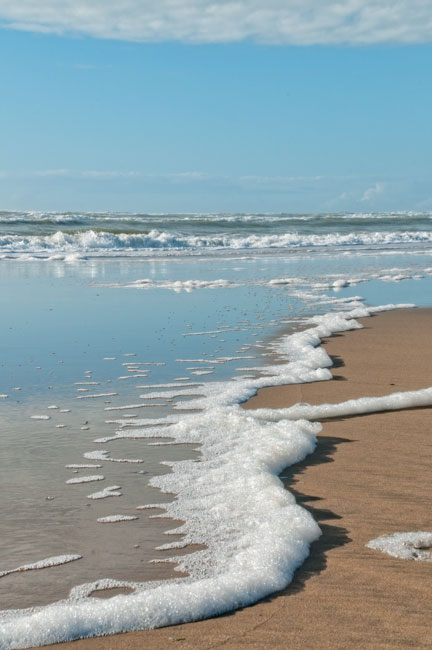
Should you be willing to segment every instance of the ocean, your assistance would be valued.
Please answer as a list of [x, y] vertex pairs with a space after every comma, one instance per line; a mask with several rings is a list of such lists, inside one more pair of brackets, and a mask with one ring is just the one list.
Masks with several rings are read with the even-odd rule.
[[[319, 426], [310, 410], [245, 412], [238, 405], [263, 386], [330, 379], [329, 358], [317, 344], [324, 335], [357, 327], [355, 319], [379, 309], [407, 305], [430, 306], [432, 298], [432, 213], [302, 214], [156, 214], [0, 212], [1, 357], [0, 361], [1, 469], [0, 648], [6, 649], [198, 619], [247, 605], [287, 585], [320, 529], [276, 477], [286, 467], [313, 453]], [[399, 398], [390, 398], [383, 407], [397, 408]], [[423, 394], [407, 396], [409, 404], [426, 398]]]

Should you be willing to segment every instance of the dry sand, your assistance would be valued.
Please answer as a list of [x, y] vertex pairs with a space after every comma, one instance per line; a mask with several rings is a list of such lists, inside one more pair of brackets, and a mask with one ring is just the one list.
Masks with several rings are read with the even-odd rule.
[[[344, 650], [383, 650], [431, 648], [432, 563], [399, 560], [364, 546], [369, 540], [383, 534], [416, 530], [432, 530], [431, 499], [432, 409], [424, 408], [345, 418], [325, 422], [315, 454], [283, 473], [285, 486], [294, 493], [299, 503], [311, 511], [324, 533], [312, 547], [310, 557], [297, 572], [293, 583], [285, 590], [249, 608], [215, 619], [157, 630], [79, 641], [48, 647], [63, 650], [156, 650], [177, 647], [196, 650], [223, 649]], [[432, 385], [432, 309], [387, 312], [361, 321], [365, 329], [331, 337], [323, 343], [334, 362], [334, 381], [265, 389], [245, 404], [245, 408], [284, 407], [300, 401], [314, 403], [337, 402], [356, 397], [385, 395], [392, 392], [418, 389]]]

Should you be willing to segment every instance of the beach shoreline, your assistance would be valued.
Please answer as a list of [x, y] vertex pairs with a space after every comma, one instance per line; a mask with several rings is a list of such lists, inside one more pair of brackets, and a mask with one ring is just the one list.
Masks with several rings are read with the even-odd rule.
[[[284, 484], [295, 496], [298, 503], [308, 509], [319, 523], [323, 534], [312, 546], [310, 556], [295, 574], [293, 582], [283, 592], [273, 595], [253, 606], [221, 617], [190, 624], [71, 642], [70, 650], [101, 650], [145, 647], [166, 648], [179, 641], [185, 648], [279, 648], [367, 648], [374, 649], [427, 647], [429, 636], [427, 613], [431, 599], [428, 589], [432, 564], [400, 560], [364, 547], [367, 542], [380, 535], [417, 530], [431, 530], [427, 507], [431, 489], [428, 478], [432, 448], [428, 430], [430, 407], [331, 419], [324, 422], [315, 453], [282, 473]], [[400, 391], [415, 390], [429, 386], [432, 355], [428, 340], [432, 322], [432, 309], [408, 309], [381, 313], [360, 321], [364, 329], [334, 335], [322, 343], [334, 363], [332, 370], [335, 379], [329, 381], [261, 389], [257, 395], [244, 404], [244, 408], [286, 407], [298, 402], [333, 403], [363, 396], [378, 396]], [[68, 650], [69, 643], [46, 646]]]

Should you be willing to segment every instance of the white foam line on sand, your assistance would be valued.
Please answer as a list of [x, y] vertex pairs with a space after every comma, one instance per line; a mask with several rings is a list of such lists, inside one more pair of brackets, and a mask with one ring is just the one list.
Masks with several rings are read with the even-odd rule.
[[85, 476], [76, 478], [72, 478], [66, 481], [65, 483], [70, 485], [71, 484], [77, 484], [93, 482], [103, 480], [106, 478], [102, 475], [93, 475], [91, 476]]
[[420, 561], [432, 562], [432, 532], [428, 531], [413, 531], [411, 532], [397, 533], [386, 536], [382, 536], [370, 541], [366, 545], [368, 548], [384, 552], [396, 558]]
[[129, 515], [113, 515], [109, 516], [103, 517], [97, 519], [97, 522], [102, 523], [114, 523], [125, 522], [135, 520], [139, 519], [138, 518], [137, 516]]
[[[103, 635], [198, 620], [247, 606], [287, 586], [295, 570], [308, 557], [310, 544], [320, 536], [320, 529], [309, 512], [295, 502], [295, 497], [285, 489], [277, 475], [285, 468], [302, 460], [314, 450], [321, 425], [304, 419], [304, 413], [296, 414], [300, 419], [290, 419], [287, 414], [246, 411], [238, 404], [266, 386], [329, 380], [331, 360], [319, 342], [333, 333], [362, 327], [355, 319], [395, 306], [389, 305], [381, 308], [358, 308], [348, 312], [334, 312], [309, 320], [310, 328], [281, 338], [278, 352], [288, 361], [267, 367], [272, 376], [234, 382], [208, 382], [205, 399], [197, 401], [205, 410], [187, 415], [169, 425], [169, 418], [152, 423], [142, 419], [142, 429], [117, 431], [116, 437], [165, 437], [183, 443], [200, 444], [200, 462], [188, 461], [166, 463], [173, 471], [151, 479], [150, 486], [178, 495], [174, 501], [157, 504], [163, 511], [162, 516], [185, 522], [172, 533], [184, 535], [181, 540], [163, 547], [173, 549], [196, 543], [203, 544], [207, 547], [191, 554], [166, 558], [177, 563], [180, 570], [189, 574], [189, 578], [168, 582], [146, 590], [144, 584], [138, 593], [98, 602], [65, 601], [30, 612], [19, 612], [2, 625], [2, 650], [71, 640], [77, 637]], [[336, 414], [369, 412], [375, 408], [395, 409], [432, 404], [432, 387], [402, 397], [364, 398], [359, 407], [348, 402]]]
[[98, 500], [107, 498], [112, 497], [119, 497], [123, 494], [119, 491], [121, 486], [115, 485], [112, 486], [108, 486], [101, 491], [93, 493], [87, 496], [88, 499], [94, 500]]
[[114, 392], [111, 393], [108, 393], [94, 394], [77, 396], [76, 399], [94, 399], [108, 397], [115, 396], [118, 394]]
[[71, 562], [82, 558], [82, 556], [77, 554], [71, 554], [69, 555], [54, 556], [29, 564], [23, 565], [19, 567], [9, 570], [4, 571], [0, 571], [0, 577], [2, 577], [15, 573], [38, 569], [48, 568], [50, 567], [57, 566]]
[[120, 380], [124, 380], [140, 378], [145, 378], [147, 377], [149, 373], [144, 373], [146, 374], [141, 373], [137, 373], [135, 374], [124, 376], [119, 376], [118, 379]]
[[173, 383], [140, 385], [136, 386], [137, 389], [146, 389], [167, 388], [174, 388], [178, 389], [184, 387], [194, 387], [201, 386], [204, 384], [197, 382], [190, 382], [186, 383]]
[[144, 462], [142, 459], [128, 459], [110, 458], [108, 455], [109, 452], [106, 450], [95, 450], [97, 451], [87, 452], [83, 454], [85, 459], [92, 460], [97, 460], [114, 462], [119, 463], [125, 463], [140, 464]]
[[107, 411], [118, 411], [136, 409], [142, 408], [157, 407], [162, 407], [167, 405], [164, 403], [153, 403], [151, 404], [136, 404], [117, 407], [105, 407], [104, 410]]
[[100, 468], [103, 466], [99, 464], [69, 464], [64, 466], [66, 467], [64, 468], [71, 469], [89, 469]]

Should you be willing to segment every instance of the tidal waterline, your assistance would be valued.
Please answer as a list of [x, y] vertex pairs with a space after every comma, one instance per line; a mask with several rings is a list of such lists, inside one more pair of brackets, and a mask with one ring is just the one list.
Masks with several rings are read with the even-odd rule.
[[[254, 342], [274, 329], [289, 307], [270, 296], [263, 298], [250, 290], [240, 300], [236, 289], [204, 289], [180, 294], [164, 289], [148, 291], [115, 289], [94, 285], [107, 277], [107, 263], [101, 265], [101, 278], [93, 271], [90, 283], [84, 265], [62, 263], [62, 274], [57, 265], [34, 262], [9, 262], [4, 267], [2, 297], [8, 305], [1, 335], [3, 342], [1, 392], [9, 396], [1, 401], [3, 437], [2, 444], [2, 543], [0, 566], [7, 570], [50, 556], [80, 552], [82, 560], [49, 569], [11, 574], [0, 580], [0, 608], [5, 609], [45, 604], [66, 597], [74, 585], [107, 577], [118, 580], [139, 581], [173, 577], [172, 566], [148, 562], [163, 555], [153, 549], [165, 541], [163, 532], [176, 526], [170, 521], [148, 519], [152, 513], [137, 513], [136, 506], [172, 498], [148, 486], [149, 477], [171, 471], [159, 462], [199, 457], [192, 445], [154, 446], [143, 440], [117, 440], [109, 444], [109, 455], [116, 459], [143, 461], [139, 463], [92, 461], [82, 457], [86, 453], [108, 448], [92, 441], [114, 434], [118, 417], [160, 418], [173, 413], [172, 406], [199, 392], [202, 382], [233, 376], [238, 366], [257, 365], [261, 351]], [[127, 516], [140, 514], [138, 520], [104, 526], [96, 520], [118, 511]], [[165, 392], [178, 385], [177, 398], [146, 400], [139, 396], [151, 391], [146, 385]], [[108, 486], [119, 486], [121, 495], [92, 500], [86, 497]], [[66, 484], [67, 480], [95, 474], [105, 476], [99, 483]], [[274, 314], [275, 323], [266, 322], [269, 315]], [[66, 465], [94, 465], [67, 469]], [[191, 334], [216, 330], [216, 334]], [[137, 272], [134, 263], [130, 263], [130, 272]], [[116, 262], [111, 272], [117, 277]]]
[[[148, 564], [160, 554], [153, 549], [166, 541], [163, 532], [176, 526], [170, 520], [149, 519], [150, 511], [136, 511], [137, 506], [174, 498], [148, 486], [149, 478], [170, 470], [159, 462], [200, 457], [193, 445], [151, 446], [147, 440], [117, 439], [105, 444], [93, 442], [115, 434], [118, 418], [148, 418], [181, 417], [175, 405], [199, 392], [199, 384], [258, 374], [272, 348], [267, 344], [282, 328], [301, 328], [306, 317], [338, 308], [340, 301], [359, 294], [372, 304], [395, 302], [427, 303], [430, 286], [430, 250], [410, 251], [374, 250], [333, 252], [279, 251], [229, 252], [178, 258], [57, 260], [5, 259], [1, 262], [2, 338], [1, 394], [9, 396], [0, 402], [4, 433], [2, 448], [3, 518], [5, 525], [0, 569], [4, 570], [53, 556], [77, 552], [84, 557], [78, 561], [41, 570], [16, 573], [0, 579], [0, 607], [4, 609], [42, 604], [67, 596], [71, 586], [103, 578], [132, 581], [174, 576], [169, 566]], [[83, 455], [104, 449], [113, 460], [143, 460], [139, 463], [90, 460]], [[87, 496], [116, 485], [122, 495], [90, 500]], [[103, 525], [98, 519], [119, 514], [139, 519]], [[69, 479], [94, 475], [105, 476], [98, 482], [66, 484]], [[144, 396], [152, 391], [166, 394], [162, 397], [148, 400]], [[95, 468], [66, 468], [78, 464], [103, 465]], [[173, 395], [173, 384], [184, 397]], [[31, 416], [50, 417], [42, 421]]]

